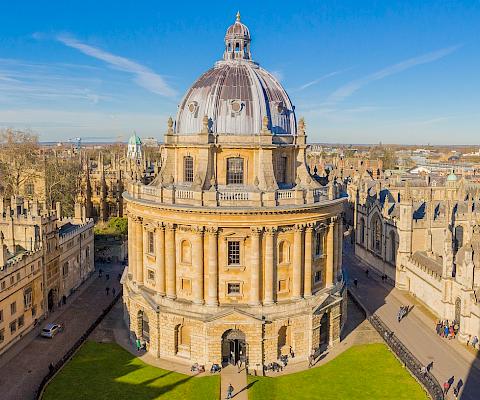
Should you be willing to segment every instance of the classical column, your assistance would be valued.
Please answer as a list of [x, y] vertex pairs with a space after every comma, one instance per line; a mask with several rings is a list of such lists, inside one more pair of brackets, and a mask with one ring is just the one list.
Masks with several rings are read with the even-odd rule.
[[258, 305], [260, 302], [260, 241], [261, 229], [257, 228], [253, 228], [251, 231], [251, 238], [250, 261], [251, 274], [250, 281], [251, 285], [250, 294], [250, 305]]
[[207, 305], [214, 306], [218, 305], [218, 228], [214, 227], [207, 229], [208, 243], [208, 296]]
[[338, 244], [337, 242], [338, 247], [338, 251], [337, 272], [336, 276], [338, 277], [338, 275], [342, 273], [342, 269], [343, 243], [343, 218], [340, 216], [338, 223]]
[[144, 239], [142, 218], [137, 217], [135, 223], [135, 241], [136, 269], [136, 276], [138, 285], [142, 285], [144, 281], [143, 255], [143, 243]]
[[274, 238], [275, 228], [267, 228], [265, 234], [265, 264], [264, 268], [265, 272], [264, 295], [264, 299], [263, 303], [266, 305], [273, 304], [274, 276]]
[[308, 297], [312, 295], [312, 235], [313, 229], [311, 226], [307, 226], [305, 233], [305, 265], [304, 288], [304, 297]]
[[338, 246], [339, 240], [339, 226], [338, 221], [337, 219], [334, 225], [334, 260], [333, 279], [333, 283], [335, 284], [337, 280], [338, 269], [339, 267], [338, 263], [339, 259], [338, 256], [339, 244]]
[[203, 304], [204, 300], [204, 279], [203, 264], [204, 260], [203, 241], [203, 232], [204, 226], [200, 227], [193, 227], [192, 265], [194, 273], [193, 292], [193, 300], [195, 304]]
[[176, 267], [175, 252], [176, 248], [175, 239], [175, 229], [174, 224], [169, 223], [166, 227], [165, 236], [165, 257], [166, 279], [166, 293], [168, 298], [172, 299], [176, 299]]
[[329, 225], [327, 235], [327, 244], [326, 277], [325, 279], [327, 287], [333, 285], [334, 263], [334, 257], [335, 259], [334, 250], [334, 227], [335, 223], [334, 223], [333, 218]]
[[294, 227], [294, 238], [293, 261], [293, 288], [292, 295], [293, 299], [297, 299], [301, 298], [302, 276], [302, 247], [303, 227], [299, 225]]
[[136, 255], [134, 251], [135, 231], [135, 224], [133, 220], [131, 215], [129, 215], [128, 218], [128, 271], [131, 276], [133, 281], [136, 281], [136, 268], [135, 263], [136, 259]]
[[156, 273], [157, 289], [159, 294], [163, 296], [165, 295], [165, 227], [160, 223], [156, 230], [156, 239], [155, 243], [156, 247]]

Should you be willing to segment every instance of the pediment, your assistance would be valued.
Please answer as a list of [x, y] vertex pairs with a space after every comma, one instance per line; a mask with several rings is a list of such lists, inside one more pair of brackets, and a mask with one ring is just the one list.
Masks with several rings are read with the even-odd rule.
[[215, 314], [207, 321], [212, 322], [219, 322], [219, 321], [231, 323], [253, 323], [253, 322], [257, 323], [263, 320], [258, 317], [244, 311], [236, 308], [231, 308], [233, 309], [225, 311]]

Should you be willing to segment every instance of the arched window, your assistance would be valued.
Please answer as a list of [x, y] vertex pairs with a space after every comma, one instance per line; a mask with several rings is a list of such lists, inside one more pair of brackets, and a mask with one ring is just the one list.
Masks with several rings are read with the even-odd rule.
[[359, 223], [358, 234], [358, 242], [363, 245], [364, 244], [365, 232], [365, 223], [363, 218], [361, 218]]
[[194, 172], [193, 157], [189, 156], [185, 156], [183, 160], [184, 160], [184, 181], [187, 182], [193, 182], [194, 174]]
[[322, 230], [319, 230], [315, 231], [315, 256], [321, 256], [323, 253], [324, 245], [323, 247], [323, 242], [324, 236]]
[[243, 158], [235, 157], [227, 159], [227, 184], [244, 184], [244, 162]]
[[278, 253], [279, 261], [280, 264], [289, 263], [290, 261], [290, 245], [288, 241], [281, 241], [279, 245]]
[[181, 243], [181, 261], [182, 263], [191, 264], [191, 245], [189, 241], [187, 240], [183, 240]]
[[382, 222], [378, 214], [376, 214], [373, 218], [371, 222], [372, 230], [372, 248], [377, 254], [381, 254], [382, 244]]
[[396, 256], [397, 248], [396, 239], [396, 235], [394, 231], [392, 230], [390, 233], [390, 262], [393, 264], [397, 263], [396, 262]]
[[282, 184], [287, 183], [287, 169], [288, 161], [287, 156], [282, 155], [282, 156], [277, 157], [276, 161], [276, 166], [275, 170], [277, 183]]
[[190, 327], [182, 324], [179, 324], [175, 326], [175, 352], [179, 355], [186, 357], [190, 357], [190, 346], [191, 342], [190, 331]]

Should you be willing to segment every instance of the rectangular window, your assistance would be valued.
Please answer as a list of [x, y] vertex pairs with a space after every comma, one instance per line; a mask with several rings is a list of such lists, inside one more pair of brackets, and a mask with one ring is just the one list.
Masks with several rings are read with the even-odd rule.
[[230, 295], [239, 295], [241, 294], [241, 290], [240, 283], [228, 283], [227, 286], [227, 294]]
[[244, 184], [244, 176], [243, 172], [244, 168], [244, 160], [241, 158], [227, 158], [227, 184]]
[[191, 289], [191, 283], [190, 279], [183, 279], [183, 277], [181, 281], [182, 287], [182, 291], [186, 293], [190, 293]]
[[32, 305], [32, 289], [31, 287], [24, 289], [24, 306], [25, 310], [28, 310]]
[[2, 290], [4, 290], [6, 286], [6, 285], [5, 281], [2, 281], [1, 284], [1, 286], [0, 286]]
[[0, 329], [0, 342], [1, 344], [4, 340], [5, 331], [4, 329]]
[[22, 314], [18, 319], [18, 328], [20, 328], [24, 326], [24, 317]]
[[154, 270], [149, 269], [147, 270], [148, 275], [148, 277], [147, 275], [148, 280], [153, 281], [155, 280], [155, 274]]
[[184, 159], [184, 181], [187, 182], [193, 182], [194, 178], [194, 174], [193, 157], [189, 156], [185, 156]]
[[20, 281], [21, 277], [20, 273], [18, 273], [17, 272], [16, 277], [17, 282]]
[[277, 183], [278, 183], [282, 184], [287, 182], [287, 160], [288, 162], [287, 156], [279, 156], [278, 158], [277, 156], [276, 169], [276, 177]]
[[37, 312], [37, 306], [33, 306], [31, 310], [32, 314], [32, 317], [35, 317]]
[[279, 280], [278, 283], [278, 290], [279, 292], [283, 292], [287, 291], [288, 287], [287, 286], [287, 281], [285, 280]]
[[13, 285], [14, 283], [14, 276], [11, 276], [10, 279], [10, 285]]
[[148, 253], [150, 254], [154, 254], [154, 244], [155, 246], [154, 239], [154, 233], [149, 231], [148, 234]]
[[321, 230], [317, 231], [316, 230], [315, 239], [315, 255], [317, 256], [321, 256], [323, 253], [323, 234]]
[[16, 325], [16, 321], [14, 321], [10, 323], [10, 332], [13, 334], [16, 330], [17, 326]]
[[0, 310], [0, 322], [3, 322], [3, 310]]
[[64, 277], [68, 276], [69, 266], [68, 267], [68, 262], [67, 262], [63, 265], [62, 269], [62, 273]]
[[238, 241], [229, 241], [228, 244], [228, 265], [240, 265], [240, 242]]
[[14, 315], [16, 312], [16, 302], [12, 302], [14, 303], [11, 303], [10, 307], [11, 313], [11, 315]]
[[321, 271], [316, 271], [314, 275], [314, 282], [317, 283], [321, 282], [322, 280], [322, 276]]

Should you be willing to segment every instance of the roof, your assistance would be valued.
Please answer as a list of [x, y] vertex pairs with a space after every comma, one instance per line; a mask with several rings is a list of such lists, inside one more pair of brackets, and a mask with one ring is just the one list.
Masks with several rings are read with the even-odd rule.
[[417, 263], [423, 266], [427, 269], [431, 271], [440, 276], [442, 275], [443, 265], [442, 258], [436, 255], [432, 254], [432, 258], [424, 251], [417, 251], [412, 255], [412, 259]]
[[129, 139], [128, 145], [141, 145], [142, 143], [140, 138], [135, 132]]

